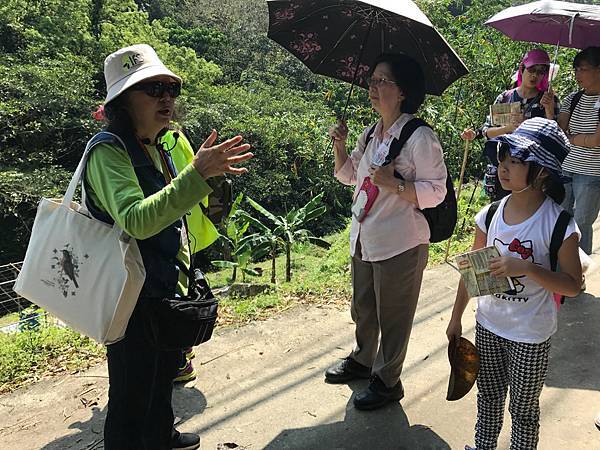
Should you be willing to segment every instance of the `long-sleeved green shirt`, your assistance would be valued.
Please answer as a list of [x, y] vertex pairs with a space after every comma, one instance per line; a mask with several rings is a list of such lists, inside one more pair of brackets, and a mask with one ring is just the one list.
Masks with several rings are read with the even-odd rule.
[[[154, 235], [183, 216], [209, 194], [212, 190], [190, 163], [164, 188], [146, 198], [139, 184], [132, 163], [125, 149], [109, 144], [99, 144], [92, 152], [87, 164], [86, 179], [90, 188], [87, 193], [98, 208], [110, 215], [113, 219], [127, 234], [136, 239], [145, 239]], [[190, 258], [187, 242], [180, 244], [178, 259], [189, 267]], [[159, 154], [155, 147], [147, 146], [148, 152], [158, 170], [162, 171]], [[178, 289], [181, 293], [187, 293], [187, 280], [184, 274], [180, 274]]]

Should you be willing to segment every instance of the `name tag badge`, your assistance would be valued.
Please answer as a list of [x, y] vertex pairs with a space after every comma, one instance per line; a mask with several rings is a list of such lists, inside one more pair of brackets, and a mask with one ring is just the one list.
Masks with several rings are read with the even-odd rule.
[[382, 166], [385, 160], [385, 159], [389, 152], [389, 143], [386, 144], [386, 142], [382, 142], [377, 148], [374, 152], [373, 154], [371, 163], [375, 166]]
[[594, 105], [594, 109], [599, 110], [600, 110], [600, 98], [599, 98]]

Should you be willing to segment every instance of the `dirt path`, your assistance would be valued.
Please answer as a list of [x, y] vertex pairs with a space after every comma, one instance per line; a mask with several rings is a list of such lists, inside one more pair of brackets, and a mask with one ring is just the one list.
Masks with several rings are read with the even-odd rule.
[[[372, 449], [462, 449], [465, 443], [471, 443], [475, 416], [475, 389], [459, 402], [446, 402], [448, 369], [444, 331], [450, 314], [458, 275], [446, 265], [427, 271], [403, 375], [406, 397], [402, 402], [371, 413], [359, 412], [352, 407], [351, 395], [365, 387], [366, 382], [337, 386], [323, 383], [323, 370], [336, 359], [346, 355], [353, 342], [353, 327], [348, 311], [329, 307], [296, 307], [273, 319], [239, 328], [219, 331], [210, 342], [197, 348], [195, 364], [200, 376], [194, 383], [175, 389], [174, 400], [181, 430], [199, 432], [202, 436], [202, 449], [234, 448], [233, 444], [250, 449], [320, 449], [343, 448]], [[600, 331], [600, 300], [588, 293], [569, 302], [560, 313], [559, 331], [553, 340], [549, 375], [542, 396], [541, 449], [600, 449], [600, 432], [593, 427], [593, 416], [600, 407]], [[107, 398], [107, 374], [104, 363], [82, 375], [47, 380], [0, 398], [0, 449], [101, 449], [103, 423]], [[600, 296], [600, 270], [588, 275], [588, 291]], [[471, 307], [465, 315], [465, 335], [472, 339], [474, 320]], [[499, 448], [508, 448], [508, 413]]]

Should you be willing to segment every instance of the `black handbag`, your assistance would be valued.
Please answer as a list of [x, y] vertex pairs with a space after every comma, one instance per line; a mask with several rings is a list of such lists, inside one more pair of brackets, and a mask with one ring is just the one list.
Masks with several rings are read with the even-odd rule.
[[210, 340], [218, 314], [218, 300], [214, 297], [206, 279], [200, 269], [193, 269], [193, 278], [185, 266], [180, 265], [180, 270], [189, 276], [188, 295], [183, 297], [165, 298], [155, 301], [150, 301], [145, 304], [146, 320], [145, 319], [146, 335], [151, 344], [158, 349], [167, 351], [181, 349], [195, 346]]

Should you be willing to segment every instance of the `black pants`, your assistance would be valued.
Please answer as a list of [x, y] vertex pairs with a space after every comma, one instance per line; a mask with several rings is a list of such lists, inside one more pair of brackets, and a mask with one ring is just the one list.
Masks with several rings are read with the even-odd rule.
[[136, 307], [128, 325], [126, 335], [124, 339], [107, 347], [109, 378], [109, 394], [108, 409], [104, 430], [104, 445], [106, 450], [163, 450], [171, 448], [170, 444], [173, 428], [174, 418], [171, 401], [173, 386], [173, 380], [182, 361], [182, 351], [157, 351], [145, 339], [142, 325], [141, 300]]

